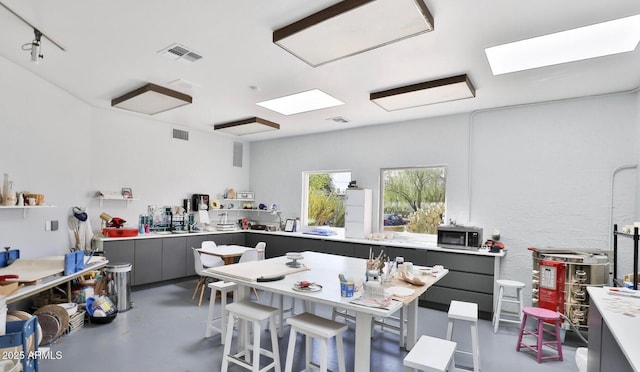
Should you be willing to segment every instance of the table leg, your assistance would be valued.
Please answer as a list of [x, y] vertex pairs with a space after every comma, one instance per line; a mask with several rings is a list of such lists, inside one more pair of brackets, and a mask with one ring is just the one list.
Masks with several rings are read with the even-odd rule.
[[360, 312], [356, 312], [355, 346], [354, 371], [370, 371], [371, 344], [371, 329], [372, 315], [367, 313]]
[[405, 348], [408, 351], [410, 351], [417, 341], [418, 329], [418, 300], [417, 298], [405, 307], [407, 307], [407, 338]]
[[[238, 322], [237, 343], [238, 352], [245, 351], [245, 360], [249, 361], [250, 355], [249, 350], [244, 350], [246, 345], [245, 341], [245, 337], [248, 337], [248, 331], [245, 336], [245, 329], [249, 325], [244, 321]], [[236, 301], [250, 300], [250, 287], [242, 285], [238, 285], [237, 296], [233, 299]], [[232, 333], [234, 330], [227, 330]]]

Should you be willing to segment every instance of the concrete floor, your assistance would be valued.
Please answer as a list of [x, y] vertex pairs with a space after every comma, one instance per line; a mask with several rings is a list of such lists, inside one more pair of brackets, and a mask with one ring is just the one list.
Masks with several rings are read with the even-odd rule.
[[[51, 345], [52, 355], [60, 355], [60, 359], [40, 360], [40, 371], [89, 371], [93, 372], [114, 371], [195, 372], [220, 370], [223, 347], [218, 334], [208, 338], [204, 338], [208, 301], [203, 301], [201, 308], [191, 297], [196, 281], [191, 279], [132, 289], [132, 298], [135, 304], [131, 310], [119, 314], [112, 323], [103, 325], [85, 323], [84, 327], [71, 335], [61, 337]], [[479, 329], [481, 364], [482, 371], [512, 371], [525, 372], [578, 371], [574, 360], [576, 347], [584, 346], [573, 332], [567, 332], [563, 347], [564, 361], [548, 361], [538, 364], [533, 353], [515, 350], [518, 330], [516, 325], [502, 325], [497, 335], [492, 332], [491, 321], [479, 320]], [[398, 347], [398, 334], [389, 331], [383, 332], [376, 328], [372, 342], [371, 371], [403, 371], [402, 359], [408, 353]], [[441, 338], [445, 338], [447, 325], [447, 313], [420, 307], [419, 320], [419, 333]], [[354, 328], [352, 323], [344, 337], [347, 370], [353, 370]], [[454, 336], [460, 348], [470, 350], [470, 334], [465, 328], [457, 327]], [[304, 342], [299, 337], [296, 352], [294, 370], [303, 370]], [[289, 331], [286, 327], [284, 337], [279, 340], [282, 368], [284, 368]], [[470, 358], [460, 354], [456, 359], [457, 367], [461, 369], [470, 368], [472, 363]], [[334, 347], [330, 345], [330, 370], [337, 370]], [[330, 317], [329, 307], [318, 306], [316, 310], [319, 315]], [[263, 335], [263, 345], [270, 345], [269, 333], [265, 331]], [[230, 371], [243, 371], [241, 367], [235, 366]], [[267, 296], [261, 296], [261, 301], [266, 301]]]

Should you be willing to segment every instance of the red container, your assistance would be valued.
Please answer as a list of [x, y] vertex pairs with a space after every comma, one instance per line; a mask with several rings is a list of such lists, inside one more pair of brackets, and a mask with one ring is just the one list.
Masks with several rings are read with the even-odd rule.
[[103, 235], [109, 237], [130, 237], [137, 236], [139, 232], [140, 231], [136, 228], [120, 228], [108, 227], [103, 229]]

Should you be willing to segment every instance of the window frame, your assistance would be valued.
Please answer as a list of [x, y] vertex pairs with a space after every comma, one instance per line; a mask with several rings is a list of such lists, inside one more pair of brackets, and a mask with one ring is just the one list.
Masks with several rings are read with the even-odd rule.
[[[310, 226], [308, 223], [308, 214], [309, 192], [309, 174], [321, 174], [344, 173], [349, 173], [352, 179], [353, 172], [349, 169], [339, 169], [337, 170], [329, 170], [307, 171], [302, 171], [302, 194], [301, 217], [301, 228], [317, 228], [317, 225]], [[339, 227], [329, 226], [329, 228], [334, 229], [340, 231], [344, 231], [344, 227]], [[344, 192], [346, 193], [346, 187]]]
[[[384, 226], [385, 204], [385, 180], [384, 175], [386, 171], [418, 169], [439, 168], [444, 168], [445, 176], [445, 185], [444, 189], [445, 193], [444, 202], [444, 208], [443, 221], [447, 221], [448, 205], [447, 181], [449, 170], [447, 164], [437, 164], [433, 165], [411, 166], [390, 167], [380, 168], [379, 177], [379, 202], [378, 225], [379, 232], [385, 232]], [[437, 239], [437, 234], [420, 233], [404, 232], [394, 232], [394, 237], [402, 239], [408, 239], [423, 242], [431, 242], [436, 243]]]

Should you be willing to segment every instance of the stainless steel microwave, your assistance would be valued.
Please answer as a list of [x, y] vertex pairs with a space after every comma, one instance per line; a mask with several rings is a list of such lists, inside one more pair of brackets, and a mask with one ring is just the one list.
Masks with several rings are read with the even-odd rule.
[[482, 246], [483, 240], [483, 229], [478, 227], [448, 225], [438, 226], [437, 235], [437, 245], [441, 247], [461, 249], [476, 249]]

